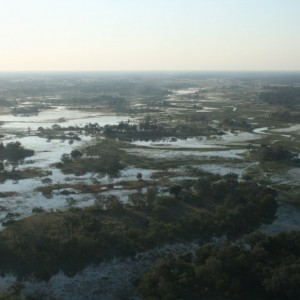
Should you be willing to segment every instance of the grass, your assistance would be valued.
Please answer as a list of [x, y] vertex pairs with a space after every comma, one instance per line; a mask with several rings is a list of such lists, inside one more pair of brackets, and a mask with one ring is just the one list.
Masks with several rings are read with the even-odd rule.
[[73, 189], [75, 193], [82, 193], [97, 194], [114, 188], [114, 186], [119, 186], [121, 185], [123, 189], [142, 189], [142, 188], [155, 185], [155, 182], [147, 180], [142, 180], [126, 181], [122, 180], [111, 184], [103, 184], [99, 183], [95, 184], [88, 184], [82, 183], [70, 184], [66, 183], [58, 184], [52, 184], [38, 187], [36, 191], [42, 192], [43, 195], [48, 197], [51, 196], [54, 191], [61, 192], [67, 189]]

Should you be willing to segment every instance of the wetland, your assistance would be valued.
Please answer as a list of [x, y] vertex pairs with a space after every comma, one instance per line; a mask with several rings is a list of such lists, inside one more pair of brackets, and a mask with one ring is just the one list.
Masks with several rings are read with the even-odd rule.
[[[0, 290], [7, 299], [141, 299], [164, 299], [161, 295], [168, 295], [169, 299], [180, 299], [190, 290], [190, 299], [198, 299], [197, 295], [207, 299], [240, 299], [246, 280], [256, 283], [252, 296], [261, 299], [295, 299], [299, 294], [299, 279], [287, 280], [284, 286], [279, 283], [293, 270], [299, 275], [299, 253], [288, 253], [284, 247], [285, 240], [299, 248], [300, 210], [300, 138], [300, 74], [270, 73], [125, 73], [111, 73], [45, 74], [41, 76], [30, 74], [2, 75], [0, 79], [0, 251]], [[276, 243], [280, 249], [261, 269], [244, 269], [251, 258], [258, 264]], [[225, 264], [225, 260], [239, 271], [244, 270], [250, 274], [248, 278], [237, 279]], [[255, 275], [273, 271], [277, 262], [282, 278], [278, 279], [264, 276], [254, 280]], [[245, 259], [240, 265], [234, 265], [233, 260], [235, 256]], [[211, 279], [208, 284], [204, 279], [206, 274]], [[264, 254], [255, 252], [259, 247]]]

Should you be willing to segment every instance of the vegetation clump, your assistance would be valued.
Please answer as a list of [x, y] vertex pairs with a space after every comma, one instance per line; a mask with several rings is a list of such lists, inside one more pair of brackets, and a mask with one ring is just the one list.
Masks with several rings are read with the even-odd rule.
[[252, 125], [247, 122], [247, 121], [243, 119], [239, 120], [226, 118], [226, 119], [223, 120], [223, 124], [224, 126], [228, 126], [232, 128], [232, 130], [237, 129], [241, 129], [250, 130], [252, 127]]
[[38, 114], [39, 112], [39, 107], [35, 106], [24, 106], [22, 107], [16, 107], [12, 108], [12, 113], [15, 114], [29, 115], [34, 114]]
[[262, 147], [261, 148], [257, 150], [256, 154], [257, 154], [260, 161], [290, 161], [298, 156], [297, 155], [297, 154], [290, 151], [281, 145], [262, 145]]
[[272, 105], [280, 105], [286, 107], [294, 107], [300, 104], [300, 88], [298, 87], [294, 87], [290, 86], [288, 87], [276, 87], [269, 91], [263, 92], [259, 94], [259, 98], [260, 100]]
[[66, 174], [73, 173], [77, 175], [84, 174], [90, 172], [96, 172], [101, 173], [108, 174], [112, 176], [117, 176], [120, 170], [124, 168], [125, 164], [121, 162], [121, 156], [125, 151], [115, 147], [111, 147], [105, 142], [101, 142], [101, 143], [85, 148], [83, 152], [76, 150], [72, 150], [70, 154], [64, 153], [61, 158], [61, 162], [55, 165], [59, 168]]
[[24, 148], [21, 143], [17, 141], [18, 142], [12, 142], [8, 143], [5, 145], [2, 143], [0, 143], [0, 161], [7, 160], [11, 162], [17, 162], [26, 158], [34, 155], [34, 150]]
[[248, 248], [227, 242], [220, 245], [209, 244], [197, 249], [194, 256], [190, 253], [169, 259], [159, 260], [155, 266], [141, 278], [138, 284], [138, 289], [143, 299], [188, 299], [192, 300], [201, 299], [207, 300], [216, 299], [224, 299], [237, 300], [241, 299], [282, 300], [292, 300], [300, 298], [300, 232], [283, 233], [272, 237], [256, 234], [248, 236]]
[[27, 168], [22, 170], [18, 170], [14, 168], [11, 171], [7, 170], [3, 169], [5, 170], [0, 171], [0, 183], [4, 183], [7, 180], [11, 180], [15, 181], [16, 184], [19, 180], [32, 178], [37, 177], [43, 177], [49, 174], [49, 172], [38, 168]]
[[269, 116], [269, 118], [275, 121], [288, 122], [286, 123], [295, 122], [299, 122], [300, 120], [300, 113], [295, 112], [291, 112], [287, 110], [282, 110], [284, 111], [278, 111], [272, 112]]
[[[159, 122], [154, 118], [150, 116], [147, 116], [144, 121], [139, 124], [140, 125], [126, 123], [122, 122], [117, 125], [108, 125], [104, 127], [103, 135], [108, 138], [120, 139], [122, 141], [142, 140], [147, 141], [153, 140], [152, 141], [164, 139], [169, 138], [178, 139], [176, 138], [184, 139], [197, 136], [211, 134], [218, 134], [218, 130], [212, 127], [206, 126], [203, 127], [202, 123], [196, 122], [193, 124], [186, 124], [186, 122], [174, 125], [171, 125], [164, 122]], [[195, 121], [199, 121], [199, 117], [198, 115]]]
[[236, 238], [255, 229], [263, 222], [272, 222], [277, 206], [275, 199], [276, 194], [274, 190], [251, 183], [239, 183], [233, 174], [224, 177], [216, 176], [202, 178], [187, 186], [182, 186], [182, 190], [174, 189], [176, 196], [158, 196], [156, 189], [150, 187], [145, 195], [139, 192], [131, 198], [131, 205], [124, 205], [113, 195], [106, 197], [100, 194], [95, 196], [95, 205], [85, 209], [73, 208], [72, 198], [68, 198], [68, 203], [71, 208], [65, 212], [37, 214], [27, 219], [14, 222], [9, 222], [6, 230], [0, 233], [0, 268], [2, 272], [13, 272], [25, 277], [33, 273], [38, 277], [47, 279], [60, 270], [68, 274], [74, 274], [87, 265], [118, 256], [131, 255], [137, 252], [168, 243], [190, 241], [194, 239], [207, 239], [213, 236], [221, 236], [225, 234], [229, 237]]

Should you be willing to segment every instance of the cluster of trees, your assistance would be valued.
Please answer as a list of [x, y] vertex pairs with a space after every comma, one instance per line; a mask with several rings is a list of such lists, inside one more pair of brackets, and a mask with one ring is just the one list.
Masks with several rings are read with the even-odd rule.
[[23, 106], [25, 107], [16, 107], [12, 108], [12, 113], [15, 114], [38, 114], [39, 110], [39, 107], [35, 106], [29, 106], [31, 107], [27, 106], [29, 107]]
[[250, 125], [246, 120], [239, 120], [226, 118], [226, 119], [223, 120], [223, 125], [232, 127], [234, 130], [234, 128], [251, 129], [252, 127], [251, 123]]
[[193, 186], [183, 186], [177, 185], [170, 188], [170, 192], [174, 194], [176, 198], [194, 206], [200, 207], [210, 212], [209, 217], [209, 222], [217, 224], [216, 228], [229, 236], [234, 235], [238, 236], [242, 232], [249, 232], [254, 228], [258, 226], [261, 221], [268, 223], [272, 221], [277, 209], [277, 205], [275, 199], [277, 192], [271, 188], [259, 186], [255, 183], [250, 181], [244, 182], [238, 182], [238, 176], [232, 172], [222, 177], [218, 175], [212, 175], [200, 178]]
[[288, 122], [298, 122], [300, 119], [300, 113], [292, 113], [286, 110], [282, 111], [279, 111], [273, 112], [269, 115], [269, 119], [270, 118], [277, 121]]
[[69, 163], [82, 157], [83, 156], [82, 152], [78, 151], [80, 150], [75, 149], [71, 151], [70, 154], [64, 153], [61, 158], [61, 161], [64, 163]]
[[155, 140], [160, 139], [165, 137], [174, 136], [174, 131], [172, 131], [166, 126], [162, 124], [158, 124], [149, 117], [145, 122], [141, 122], [139, 125], [133, 124], [124, 123], [122, 122], [117, 125], [109, 125], [105, 126], [103, 134], [108, 138], [117, 138], [121, 140], [129, 141], [134, 140]]
[[296, 232], [282, 233], [276, 236], [268, 237], [258, 234], [249, 235], [247, 245], [250, 249], [227, 242], [220, 245], [209, 244], [197, 249], [194, 256], [190, 253], [178, 257], [158, 261], [155, 267], [145, 274], [138, 284], [138, 289], [144, 299], [173, 299], [202, 299], [206, 300], [215, 299], [224, 299], [237, 300], [241, 299], [282, 300], [294, 300], [300, 298], [300, 233]]
[[0, 162], [0, 183], [4, 183], [7, 180], [13, 180], [17, 181], [18, 180], [23, 179], [22, 172], [18, 170], [12, 169], [14, 170], [10, 171], [5, 170], [5, 166], [3, 162]]
[[[51, 128], [47, 128], [39, 127], [38, 130], [38, 136], [43, 137], [48, 139], [48, 141], [49, 141], [53, 139], [59, 139], [63, 141], [66, 140], [72, 141], [71, 143], [75, 141], [79, 141], [82, 139], [78, 136], [77, 131], [82, 132], [83, 130], [82, 128], [76, 127], [70, 127], [64, 128], [57, 124], [53, 124]], [[76, 130], [76, 133], [72, 132]]]
[[167, 243], [190, 241], [196, 238], [208, 239], [212, 236], [221, 236], [225, 234], [229, 237], [237, 237], [256, 229], [261, 223], [273, 220], [276, 210], [275, 191], [252, 183], [239, 183], [233, 174], [224, 177], [214, 176], [201, 178], [196, 182], [192, 182], [171, 190], [175, 192], [169, 196], [158, 196], [155, 188], [150, 187], [144, 196], [134, 195], [131, 199], [132, 205], [122, 205], [116, 196], [103, 197], [100, 193], [95, 194], [95, 205], [85, 209], [71, 207], [69, 211], [51, 213], [33, 216], [27, 219], [18, 221], [8, 226], [6, 230], [0, 233], [0, 271], [7, 272], [12, 271], [24, 276], [31, 274], [44, 278], [48, 278], [59, 270], [63, 270], [67, 274], [73, 274], [88, 264], [100, 262], [102, 260], [125, 255], [129, 255]]
[[256, 154], [261, 161], [288, 161], [298, 156], [297, 155], [297, 154], [290, 151], [281, 145], [262, 145], [256, 152]]
[[[214, 128], [206, 126], [205, 128], [198, 126], [202, 124], [201, 122], [203, 117], [198, 115], [192, 115], [192, 114], [187, 117], [190, 121], [194, 121], [198, 124], [178, 124], [175, 126], [171, 126], [170, 124], [160, 123], [153, 119], [149, 116], [142, 122], [138, 125], [125, 123], [121, 123], [118, 125], [109, 125], [105, 126], [103, 134], [108, 138], [117, 138], [124, 141], [138, 140], [151, 141], [158, 140], [173, 137], [184, 139], [188, 137], [192, 137], [207, 134], [216, 134], [219, 132]], [[194, 120], [194, 116], [196, 119]]]
[[270, 91], [260, 93], [259, 95], [259, 99], [269, 104], [275, 105], [279, 105], [287, 107], [292, 107], [300, 104], [300, 88], [298, 87], [277, 87]]
[[81, 175], [90, 172], [95, 172], [107, 174], [117, 176], [120, 170], [126, 166], [121, 162], [121, 155], [123, 151], [116, 148], [111, 148], [103, 142], [99, 144], [87, 147], [83, 152], [76, 150], [72, 150], [70, 154], [64, 153], [61, 158], [61, 163], [58, 163], [56, 166], [61, 169], [64, 173], [68, 174], [72, 173], [77, 175]]
[[109, 94], [102, 94], [95, 96], [89, 96], [88, 97], [86, 93], [81, 96], [82, 95], [75, 95], [71, 97], [68, 99], [68, 103], [82, 105], [88, 105], [86, 104], [93, 105], [91, 104], [98, 105], [105, 105], [112, 108], [115, 108], [117, 111], [124, 112], [126, 111], [128, 107], [128, 103], [126, 98], [124, 96]]
[[12, 163], [17, 163], [17, 162], [26, 158], [34, 155], [34, 151], [33, 150], [24, 148], [21, 143], [17, 141], [18, 142], [12, 142], [8, 143], [5, 145], [2, 143], [0, 143], [0, 161], [8, 160]]

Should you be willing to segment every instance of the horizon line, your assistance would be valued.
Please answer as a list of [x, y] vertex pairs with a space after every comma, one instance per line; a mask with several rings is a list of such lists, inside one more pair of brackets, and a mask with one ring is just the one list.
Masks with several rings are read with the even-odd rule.
[[225, 69], [217, 70], [161, 70], [150, 70], [144, 69], [146, 70], [0, 70], [0, 74], [7, 73], [143, 73], [141, 72], [148, 73], [187, 73], [185, 72], [194, 73], [205, 73], [203, 72], [210, 73], [218, 72], [235, 73], [256, 73], [254, 72], [261, 73], [300, 73], [300, 69], [298, 70], [271, 70], [267, 69], [259, 70], [248, 70], [250, 69], [240, 70]]

